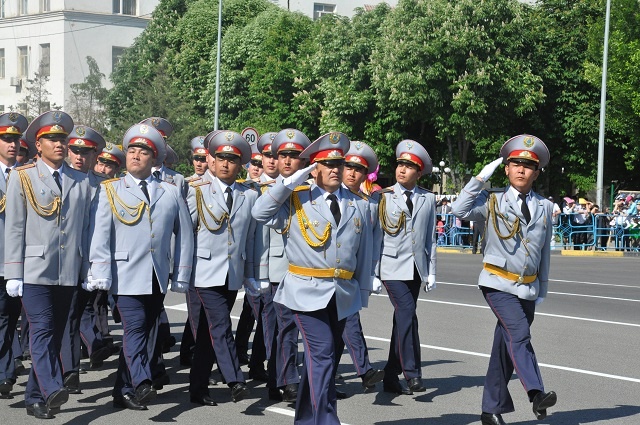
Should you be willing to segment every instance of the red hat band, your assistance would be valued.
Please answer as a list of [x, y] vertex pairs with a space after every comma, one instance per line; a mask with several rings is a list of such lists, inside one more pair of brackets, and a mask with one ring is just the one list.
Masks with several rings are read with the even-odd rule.
[[231, 154], [236, 155], [241, 157], [242, 155], [241, 151], [237, 148], [235, 146], [229, 145], [223, 145], [217, 147], [215, 152], [217, 153], [215, 154], [222, 153]]
[[423, 161], [417, 156], [412, 154], [408, 152], [402, 152], [400, 156], [396, 159], [400, 160], [407, 161], [419, 166], [420, 170], [422, 171], [424, 167]]
[[293, 142], [286, 142], [288, 143], [284, 143], [278, 148], [278, 152], [285, 151], [298, 151], [302, 152], [305, 148], [301, 145]]
[[28, 150], [29, 148], [28, 144], [27, 143], [24, 139], [20, 139], [20, 148]]
[[155, 145], [151, 140], [141, 137], [135, 137], [129, 144], [129, 146], [134, 146], [145, 147], [151, 149], [154, 153], [154, 154], [157, 158], [158, 152], [158, 151]]
[[509, 154], [507, 159], [522, 159], [536, 162], [540, 162], [538, 157], [534, 152], [527, 150], [514, 150]]
[[272, 144], [268, 144], [263, 148], [262, 153], [271, 153], [271, 148]]
[[121, 161], [115, 156], [107, 152], [101, 152], [98, 156], [98, 158], [102, 158], [103, 160], [107, 160], [116, 163], [117, 165], [121, 165]]
[[197, 148], [193, 150], [193, 155], [204, 155], [204, 156], [208, 155], [208, 150], [204, 148]]
[[347, 155], [345, 159], [345, 162], [360, 165], [368, 169], [369, 168], [369, 164], [368, 163], [363, 157], [355, 155]]
[[312, 163], [326, 160], [343, 159], [343, 151], [339, 149], [329, 149], [325, 150], [322, 150], [310, 155], [311, 164]]
[[36, 138], [37, 139], [45, 135], [52, 134], [58, 134], [66, 136], [68, 134], [61, 125], [55, 125], [42, 127], [37, 133]]
[[262, 161], [262, 157], [263, 158], [261, 153], [253, 153], [251, 157], [251, 161], [252, 160]]
[[21, 135], [22, 133], [19, 128], [18, 128], [14, 126], [0, 126], [0, 134], [4, 134]]
[[74, 139], [70, 139], [69, 144], [71, 146], [83, 147], [92, 148], [96, 148], [98, 144], [90, 140], [78, 138], [72, 138]]

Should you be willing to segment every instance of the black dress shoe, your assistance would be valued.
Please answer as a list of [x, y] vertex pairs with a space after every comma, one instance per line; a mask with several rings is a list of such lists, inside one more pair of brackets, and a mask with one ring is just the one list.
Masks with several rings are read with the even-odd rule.
[[14, 361], [15, 374], [18, 375], [22, 374], [26, 369], [20, 358], [15, 358]]
[[90, 362], [90, 368], [96, 368], [101, 366], [105, 360], [107, 360], [111, 355], [111, 350], [109, 346], [105, 346], [92, 352], [89, 358]]
[[79, 372], [70, 372], [65, 376], [63, 380], [63, 384], [69, 394], [81, 394], [81, 391], [79, 387], [80, 383]]
[[55, 417], [50, 411], [46, 404], [38, 402], [30, 405], [26, 405], [26, 410], [28, 415], [33, 416], [39, 419], [51, 419]]
[[365, 374], [361, 376], [362, 382], [363, 387], [366, 389], [374, 387], [376, 383], [381, 382], [384, 377], [384, 371], [376, 369], [369, 369]]
[[348, 396], [346, 392], [342, 391], [336, 389], [336, 399], [338, 399], [340, 400], [348, 398]]
[[533, 411], [537, 419], [540, 420], [545, 419], [547, 415], [547, 408], [551, 407], [555, 405], [557, 401], [557, 394], [553, 391], [547, 392], [549, 393], [540, 392], [534, 397], [533, 402]]
[[298, 385], [297, 383], [295, 384], [289, 384], [284, 387], [282, 393], [282, 400], [285, 402], [294, 402], [297, 400], [298, 392]]
[[383, 391], [400, 395], [411, 395], [412, 391], [409, 389], [404, 387], [397, 378], [394, 380], [383, 380]]
[[272, 401], [279, 401], [277, 402], [283, 401], [283, 397], [281, 391], [277, 388], [268, 388], [268, 399]]
[[425, 392], [426, 390], [422, 382], [422, 379], [418, 377], [414, 378], [413, 378], [408, 381], [408, 388], [413, 392]]
[[190, 398], [191, 403], [193, 403], [205, 406], [217, 406], [217, 403], [208, 395], [196, 395], [192, 394], [191, 393]]
[[506, 425], [500, 414], [495, 414], [487, 413], [483, 412], [481, 415], [481, 421], [482, 425]]
[[135, 394], [137, 402], [142, 405], [146, 405], [156, 397], [157, 393], [150, 383], [144, 382], [137, 387], [135, 391]]
[[62, 405], [67, 402], [69, 398], [69, 394], [66, 388], [63, 388], [56, 391], [49, 395], [47, 399], [46, 404], [47, 408], [50, 409], [58, 408]]
[[218, 382], [214, 376], [210, 376], [209, 379], [208, 385], [211, 386], [216, 386]]
[[10, 379], [6, 379], [1, 381], [0, 382], [0, 393], [9, 393], [13, 388], [13, 381]]
[[249, 395], [249, 390], [246, 385], [247, 384], [241, 383], [237, 383], [231, 387], [231, 397], [233, 402], [237, 402], [243, 399]]
[[263, 369], [250, 369], [249, 372], [249, 378], [254, 380], [263, 382], [267, 382], [269, 377], [268, 376], [267, 372]]
[[148, 410], [147, 407], [139, 403], [138, 402], [133, 395], [129, 394], [125, 394], [122, 396], [113, 398], [113, 408], [124, 408], [132, 410], [137, 410], [141, 411], [144, 410]]
[[164, 374], [157, 377], [153, 379], [152, 383], [152, 387], [156, 390], [161, 390], [165, 387], [163, 386], [166, 385], [170, 384], [170, 379], [169, 375], [165, 372]]

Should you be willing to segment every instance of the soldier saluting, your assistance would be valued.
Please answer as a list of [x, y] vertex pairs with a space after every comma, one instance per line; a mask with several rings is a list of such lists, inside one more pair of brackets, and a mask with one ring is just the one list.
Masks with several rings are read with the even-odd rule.
[[[515, 410], [508, 388], [508, 383], [515, 369], [532, 405], [533, 411], [538, 421], [547, 417], [547, 409], [556, 404], [557, 397], [554, 391], [546, 392], [531, 341], [530, 326], [533, 321], [536, 306], [543, 301], [547, 293], [550, 258], [550, 243], [552, 236], [552, 224], [553, 204], [532, 190], [532, 186], [540, 173], [540, 169], [548, 164], [550, 156], [547, 146], [538, 138], [527, 134], [512, 137], [501, 148], [499, 158], [484, 167], [482, 171], [468, 183], [452, 206], [452, 213], [459, 218], [487, 223], [485, 232], [486, 244], [484, 251], [483, 268], [480, 274], [478, 284], [487, 303], [497, 318], [491, 355], [484, 387], [481, 420], [483, 425], [505, 425], [501, 415]], [[506, 162], [504, 169], [509, 181], [509, 186], [499, 193], [490, 193], [482, 188], [499, 165]]]

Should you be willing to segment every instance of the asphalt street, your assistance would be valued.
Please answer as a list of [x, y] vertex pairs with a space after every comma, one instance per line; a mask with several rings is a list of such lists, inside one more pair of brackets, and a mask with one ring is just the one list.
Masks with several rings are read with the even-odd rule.
[[[557, 391], [559, 401], [544, 421], [536, 421], [521, 384], [514, 375], [510, 388], [517, 412], [502, 415], [508, 424], [572, 424], [640, 424], [640, 258], [567, 257], [553, 254], [549, 297], [538, 308], [532, 329], [533, 343], [547, 390]], [[421, 292], [418, 310], [422, 348], [422, 371], [427, 392], [398, 396], [382, 392], [382, 383], [372, 392], [364, 393], [347, 352], [342, 357], [339, 373], [344, 377], [338, 384], [350, 397], [337, 403], [339, 416], [343, 424], [358, 425], [373, 424], [396, 425], [424, 424], [443, 425], [479, 424], [482, 387], [488, 361], [495, 319], [486, 305], [476, 284], [481, 265], [481, 255], [439, 253], [437, 290], [427, 293]], [[111, 391], [117, 359], [112, 356], [100, 370], [92, 370], [81, 376], [83, 394], [71, 396], [70, 400], [49, 424], [121, 424], [145, 421], [187, 424], [280, 424], [293, 423], [293, 405], [268, 401], [265, 384], [248, 381], [252, 392], [249, 398], [238, 403], [231, 402], [228, 388], [221, 384], [210, 388], [211, 395], [219, 404], [215, 407], [199, 407], [188, 402], [188, 369], [179, 366], [177, 345], [165, 358], [172, 383], [163, 389], [147, 411], [136, 412], [111, 408]], [[373, 367], [383, 368], [387, 357], [393, 309], [385, 293], [371, 298], [369, 308], [360, 312]], [[26, 375], [22, 375], [14, 389], [14, 399], [0, 401], [0, 424], [39, 422], [26, 414], [23, 399]], [[170, 292], [165, 302], [172, 325], [172, 334], [180, 340], [186, 315], [184, 296]], [[240, 293], [233, 313], [236, 324], [242, 304]], [[122, 334], [119, 326], [113, 325], [114, 335]]]

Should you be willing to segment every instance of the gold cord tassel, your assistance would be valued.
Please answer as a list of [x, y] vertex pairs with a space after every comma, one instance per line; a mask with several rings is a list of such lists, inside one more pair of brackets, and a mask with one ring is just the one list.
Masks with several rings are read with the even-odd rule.
[[[49, 217], [55, 214], [57, 215], [59, 221], [61, 205], [62, 204], [60, 196], [55, 196], [53, 201], [46, 205], [42, 205], [37, 202], [29, 176], [24, 170], [19, 170], [18, 172], [25, 197], [26, 197], [35, 212], [42, 217]], [[6, 200], [6, 194], [2, 204], [2, 210], [4, 211]]]
[[378, 207], [379, 217], [381, 224], [382, 229], [389, 235], [394, 236], [398, 234], [402, 228], [406, 226], [406, 219], [404, 211], [402, 211], [398, 220], [396, 224], [394, 225], [389, 218], [386, 213], [386, 197], [382, 193], [379, 203]]
[[[506, 216], [502, 214], [499, 210], [497, 206], [498, 201], [496, 195], [492, 193], [489, 199], [489, 210], [488, 214], [487, 221], [491, 221], [495, 232], [500, 239], [504, 240], [513, 238], [520, 230], [520, 220], [516, 215], [513, 225], [507, 220]], [[497, 220], [499, 217], [504, 225], [510, 232], [506, 235], [501, 234], [499, 228]]]
[[[126, 225], [134, 225], [141, 219], [143, 211], [146, 208], [150, 219], [150, 208], [143, 202], [141, 202], [137, 205], [132, 207], [126, 204], [117, 194], [111, 182], [104, 182], [108, 201], [110, 205], [113, 215], [121, 222]], [[121, 207], [126, 210], [129, 215], [133, 217], [131, 220], [127, 220], [118, 213], [118, 209], [115, 202]]]
[[[224, 212], [220, 218], [216, 217], [210, 209], [206, 205], [204, 201], [203, 195], [200, 187], [195, 187], [196, 195], [196, 202], [199, 221], [198, 230], [201, 224], [202, 225], [211, 232], [215, 232], [221, 228], [226, 218], [228, 224], [229, 232], [231, 232], [231, 226], [228, 213]], [[209, 217], [213, 220], [218, 227], [211, 227], [208, 223], [205, 214], [205, 210]]]

